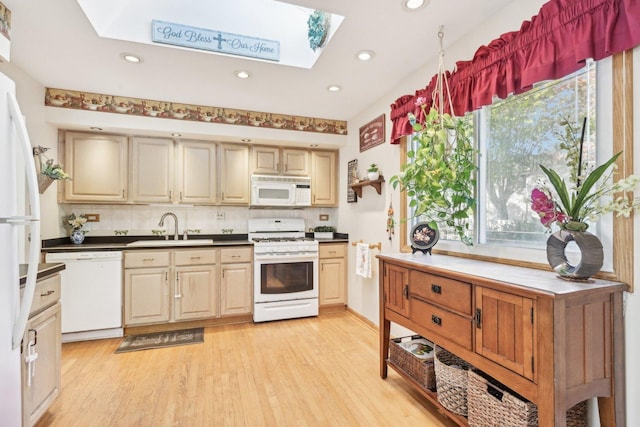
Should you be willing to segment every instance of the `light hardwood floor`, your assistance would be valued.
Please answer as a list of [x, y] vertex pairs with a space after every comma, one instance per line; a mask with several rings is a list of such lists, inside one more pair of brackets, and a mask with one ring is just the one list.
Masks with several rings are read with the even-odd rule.
[[314, 318], [206, 328], [204, 343], [170, 348], [113, 354], [121, 339], [62, 344], [62, 393], [36, 426], [84, 427], [99, 426], [241, 426], [451, 426], [391, 369], [386, 381], [379, 378], [378, 332], [350, 312], [327, 314]]

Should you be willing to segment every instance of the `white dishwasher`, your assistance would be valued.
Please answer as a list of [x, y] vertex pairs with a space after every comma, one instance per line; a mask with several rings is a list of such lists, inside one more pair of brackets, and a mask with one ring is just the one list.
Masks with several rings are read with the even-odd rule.
[[122, 316], [122, 251], [97, 251], [93, 252], [55, 252], [46, 254], [46, 263], [64, 263], [66, 267], [61, 273], [62, 333], [62, 342], [66, 342], [119, 337], [123, 337]]

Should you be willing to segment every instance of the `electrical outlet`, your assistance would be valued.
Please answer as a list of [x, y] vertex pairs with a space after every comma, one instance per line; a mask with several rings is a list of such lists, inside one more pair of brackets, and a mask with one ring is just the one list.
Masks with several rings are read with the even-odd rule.
[[329, 215], [327, 214], [320, 214], [319, 216], [319, 220], [322, 221], [328, 221], [329, 219]]
[[217, 220], [224, 220], [225, 218], [225, 213], [223, 212], [217, 212]]
[[87, 218], [87, 222], [100, 222], [100, 214], [99, 214], [88, 213], [83, 215]]

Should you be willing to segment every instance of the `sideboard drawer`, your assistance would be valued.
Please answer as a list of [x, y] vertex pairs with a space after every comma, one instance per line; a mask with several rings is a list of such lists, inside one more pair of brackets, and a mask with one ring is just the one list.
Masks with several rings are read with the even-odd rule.
[[427, 300], [443, 307], [468, 315], [472, 315], [472, 288], [470, 284], [452, 279], [413, 270], [410, 272], [409, 285], [409, 289], [410, 295], [414, 295]]
[[412, 297], [410, 300], [410, 306], [411, 320], [444, 337], [470, 350], [472, 349], [472, 322], [470, 318], [466, 318], [435, 306], [418, 298]]

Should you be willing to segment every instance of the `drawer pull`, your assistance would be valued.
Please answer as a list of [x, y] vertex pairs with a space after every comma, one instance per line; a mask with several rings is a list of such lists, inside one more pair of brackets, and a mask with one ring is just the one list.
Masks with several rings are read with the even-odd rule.
[[431, 315], [432, 323], [437, 324], [435, 325], [441, 326], [442, 322], [442, 319], [439, 317], [435, 315]]
[[476, 329], [481, 329], [481, 322], [482, 324], [481, 315], [481, 309], [477, 308], [475, 314]]
[[40, 294], [41, 297], [45, 297], [50, 295], [56, 292], [53, 290], [49, 290]]
[[143, 262], [151, 262], [155, 260], [155, 258], [145, 258], [144, 257]]
[[192, 257], [189, 259], [194, 260], [198, 260], [202, 258], [199, 256], [195, 257]]
[[337, 253], [336, 252], [335, 250], [333, 251], [328, 251], [328, 253], [333, 254]]
[[441, 287], [440, 285], [432, 284], [431, 287], [432, 292], [436, 294], [441, 294]]
[[232, 255], [232, 258], [239, 258], [242, 256], [238, 255]]

